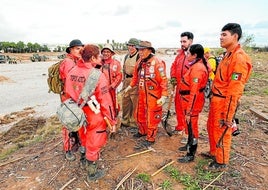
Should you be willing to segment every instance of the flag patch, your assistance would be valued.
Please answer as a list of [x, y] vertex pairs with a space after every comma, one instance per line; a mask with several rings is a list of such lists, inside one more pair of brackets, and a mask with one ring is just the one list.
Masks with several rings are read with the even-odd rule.
[[237, 80], [237, 81], [241, 80], [242, 76], [242, 73], [233, 73], [232, 76], [232, 80]]
[[193, 78], [193, 82], [196, 83], [198, 83], [198, 78]]

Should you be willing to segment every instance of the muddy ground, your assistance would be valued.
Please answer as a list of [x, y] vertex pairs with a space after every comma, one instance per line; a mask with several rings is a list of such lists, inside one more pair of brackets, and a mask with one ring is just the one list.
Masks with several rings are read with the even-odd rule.
[[[62, 146], [61, 125], [55, 116], [47, 117], [37, 116], [34, 107], [27, 107], [20, 111], [13, 112], [0, 116], [0, 129], [10, 125], [10, 129], [0, 133], [0, 160], [0, 190], [35, 189], [92, 189], [96, 190], [125, 189], [166, 189], [204, 189], [253, 189], [263, 190], [268, 189], [268, 166], [267, 147], [268, 121], [251, 110], [253, 108], [264, 116], [268, 116], [268, 77], [266, 73], [268, 69], [268, 54], [252, 54], [255, 73], [247, 85], [242, 99], [242, 103], [236, 116], [241, 120], [239, 126], [241, 134], [233, 138], [231, 159], [228, 171], [214, 174], [211, 178], [210, 173], [203, 171], [201, 165], [205, 165], [211, 161], [201, 158], [200, 153], [208, 150], [208, 142], [206, 128], [207, 113], [208, 107], [204, 108], [200, 118], [200, 139], [195, 161], [189, 164], [182, 164], [177, 162], [177, 158], [186, 154], [177, 150], [181, 145], [182, 135], [168, 136], [160, 124], [156, 144], [152, 145], [154, 149], [142, 154], [129, 157], [130, 155], [147, 149], [134, 149], [137, 142], [132, 136], [133, 130], [120, 128], [114, 138], [109, 140], [101, 153], [101, 158], [98, 164], [107, 174], [101, 179], [90, 183], [86, 182], [86, 172], [79, 167], [79, 152], [75, 153], [77, 158], [73, 163], [65, 160]], [[188, 185], [186, 177], [179, 180], [175, 178], [165, 169], [152, 176], [151, 175], [172, 161], [171, 167], [179, 171], [180, 176], [189, 176], [193, 181], [189, 180]], [[172, 115], [169, 121], [170, 126], [176, 124], [174, 107], [171, 108]], [[151, 177], [148, 182], [139, 178], [143, 173]], [[9, 77], [0, 76], [1, 83], [13, 80]], [[118, 185], [122, 179], [126, 179], [119, 188]], [[190, 183], [199, 183], [194, 188]], [[168, 181], [170, 186], [162, 185]], [[200, 175], [208, 176], [201, 179]]]

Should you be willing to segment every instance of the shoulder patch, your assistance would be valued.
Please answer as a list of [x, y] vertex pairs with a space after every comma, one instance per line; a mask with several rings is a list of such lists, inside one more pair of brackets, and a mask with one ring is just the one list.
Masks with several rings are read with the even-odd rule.
[[196, 83], [198, 83], [199, 79], [197, 78], [193, 78], [193, 82]]
[[234, 73], [236, 72], [232, 73], [231, 79], [233, 80], [237, 80], [237, 81], [241, 80], [242, 76], [242, 73]]

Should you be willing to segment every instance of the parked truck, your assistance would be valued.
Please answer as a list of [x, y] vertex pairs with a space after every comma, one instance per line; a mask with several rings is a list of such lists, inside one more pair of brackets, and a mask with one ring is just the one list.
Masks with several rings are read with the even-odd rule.
[[44, 55], [42, 56], [41, 56], [38, 54], [32, 54], [34, 55], [30, 57], [31, 61], [33, 62], [37, 62], [44, 61], [48, 60], [48, 57]]
[[7, 63], [7, 57], [5, 55], [1, 54], [0, 55], [0, 64], [2, 63], [6, 64], [4, 63]]

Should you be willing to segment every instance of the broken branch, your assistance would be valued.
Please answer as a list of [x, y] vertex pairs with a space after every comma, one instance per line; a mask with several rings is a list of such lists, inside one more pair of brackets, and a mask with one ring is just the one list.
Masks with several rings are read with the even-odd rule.
[[137, 153], [131, 154], [125, 157], [127, 157], [127, 158], [139, 155], [152, 151], [152, 149], [148, 149]]
[[62, 190], [75, 180], [76, 178], [75, 177], [69, 181], [63, 186], [58, 190]]
[[115, 189], [116, 190], [130, 177], [134, 172], [137, 168], [138, 166], [134, 168], [132, 172], [127, 173], [127, 175], [122, 178], [122, 179], [117, 185]]
[[174, 163], [176, 161], [172, 161], [162, 167], [151, 175], [152, 177], [156, 175], [165, 168], [170, 165]]

